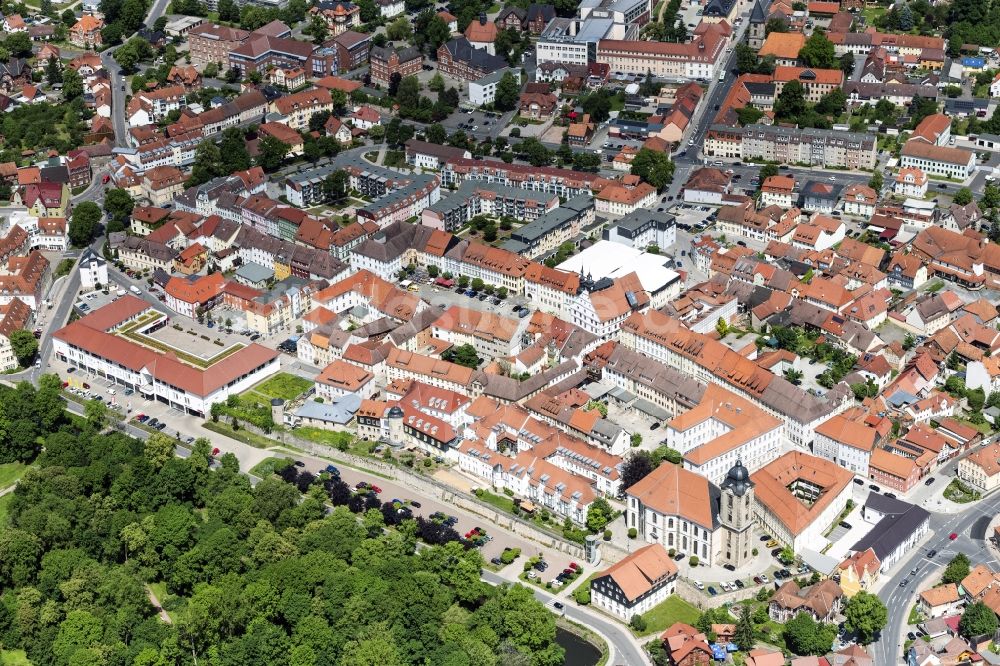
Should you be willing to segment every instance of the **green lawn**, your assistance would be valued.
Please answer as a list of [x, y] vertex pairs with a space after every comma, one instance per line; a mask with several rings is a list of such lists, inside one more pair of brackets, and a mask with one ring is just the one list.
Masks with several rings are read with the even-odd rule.
[[971, 488], [955, 477], [949, 484], [943, 493], [945, 498], [957, 503], [968, 503], [980, 499], [981, 497], [980, 493]]
[[874, 25], [875, 20], [885, 14], [888, 10], [884, 7], [868, 7], [862, 10], [862, 14], [865, 19], [867, 25], [871, 26]]
[[0, 530], [3, 530], [6, 526], [8, 519], [9, 509], [9, 505], [13, 498], [13, 493], [9, 493], [0, 498]]
[[6, 464], [0, 464], [0, 489], [5, 488], [15, 483], [24, 474], [28, 467], [21, 463], [10, 463]]
[[916, 605], [913, 605], [910, 610], [907, 622], [910, 625], [914, 625], [918, 624], [924, 620]]
[[172, 621], [177, 622], [176, 614], [179, 604], [184, 602], [184, 599], [171, 594], [167, 590], [166, 583], [161, 581], [147, 584], [159, 601], [163, 609], [165, 610]]
[[699, 610], [676, 595], [672, 595], [651, 610], [643, 615], [647, 625], [646, 630], [636, 635], [643, 636], [661, 632], [676, 622], [681, 622], [693, 625], [697, 621], [701, 614]]
[[298, 436], [311, 441], [337, 448], [343, 447], [343, 450], [348, 450], [355, 438], [349, 433], [341, 431], [333, 431], [316, 427], [306, 426], [294, 429], [293, 433]]
[[514, 503], [512, 499], [504, 495], [498, 495], [483, 489], [477, 489], [476, 496], [480, 500], [489, 504], [507, 513], [513, 513], [514, 507]]
[[221, 434], [254, 447], [264, 449], [281, 444], [280, 442], [264, 436], [241, 429], [237, 431], [233, 430], [229, 423], [207, 421], [202, 424], [205, 429]]
[[0, 653], [0, 666], [32, 666], [32, 662], [27, 658], [25, 652], [22, 650], [3, 650]]
[[313, 386], [313, 382], [305, 378], [287, 373], [280, 373], [271, 377], [259, 385], [255, 386], [252, 390], [269, 398], [280, 398], [288, 401], [296, 398]]
[[251, 469], [249, 473], [263, 479], [268, 477], [274, 473], [274, 469], [282, 463], [293, 460], [291, 458], [285, 457], [268, 457], [253, 467]]

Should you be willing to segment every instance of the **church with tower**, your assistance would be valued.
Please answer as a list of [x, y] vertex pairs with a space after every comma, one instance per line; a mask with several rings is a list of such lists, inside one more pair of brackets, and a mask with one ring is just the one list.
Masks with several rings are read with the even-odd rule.
[[718, 487], [701, 475], [672, 464], [663, 464], [626, 491], [626, 527], [637, 529], [639, 538], [648, 543], [659, 543], [671, 553], [697, 556], [704, 565], [741, 567], [751, 559], [753, 547], [754, 509], [754, 485], [748, 469], [738, 459]]

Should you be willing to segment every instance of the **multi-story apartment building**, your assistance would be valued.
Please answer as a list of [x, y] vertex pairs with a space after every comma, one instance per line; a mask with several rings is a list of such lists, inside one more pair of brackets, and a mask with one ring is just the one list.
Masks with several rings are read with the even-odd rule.
[[438, 67], [441, 72], [467, 82], [477, 81], [493, 71], [507, 66], [506, 59], [490, 54], [484, 49], [475, 49], [466, 37], [458, 37], [450, 40], [438, 48]]
[[573, 241], [583, 228], [592, 223], [595, 218], [595, 206], [592, 198], [585, 195], [578, 195], [556, 208], [550, 210], [512, 232], [510, 238], [502, 247], [513, 252], [533, 257], [545, 256], [552, 253], [563, 243]]
[[601, 39], [597, 46], [596, 62], [608, 65], [612, 71], [645, 75], [648, 71], [659, 78], [672, 78], [676, 77], [712, 79], [716, 76], [716, 64], [726, 48], [731, 31], [726, 23], [715, 24], [703, 22], [698, 26], [690, 42], [678, 43], [639, 40], [629, 41], [609, 39]]
[[536, 192], [530, 190], [491, 183], [469, 181], [462, 184], [456, 192], [423, 210], [421, 216], [423, 225], [451, 232], [455, 231], [477, 215], [487, 215], [495, 217], [511, 217], [518, 220], [530, 222], [556, 208], [560, 202], [555, 195]]
[[711, 156], [773, 161], [781, 163], [870, 170], [875, 167], [877, 155], [877, 142], [874, 135], [808, 128], [802, 129], [777, 126], [753, 125], [741, 128], [713, 125], [710, 129], [705, 141], [706, 153]]
[[229, 67], [237, 70], [244, 76], [255, 71], [264, 71], [269, 67], [302, 68], [312, 72], [311, 59], [315, 46], [307, 42], [292, 39], [277, 28], [269, 32], [260, 31], [252, 33], [244, 43], [229, 52]]
[[316, 113], [329, 112], [333, 111], [333, 105], [330, 91], [324, 88], [313, 88], [296, 93], [280, 97], [272, 102], [270, 106], [271, 111], [280, 115], [283, 123], [294, 130], [301, 130], [308, 129], [311, 117]]
[[500, 160], [488, 159], [449, 158], [440, 167], [441, 184], [446, 187], [457, 186], [467, 180], [481, 181], [516, 187], [554, 194], [565, 200], [580, 194], [591, 195], [593, 184], [599, 180], [599, 174], [551, 167], [534, 167], [530, 165], [507, 163]]
[[844, 74], [841, 70], [804, 68], [798, 67], [776, 66], [772, 78], [774, 85], [774, 93], [776, 98], [782, 91], [786, 83], [795, 80], [799, 81], [804, 88], [806, 101], [813, 104], [818, 103], [823, 96], [834, 90], [841, 88], [844, 82]]
[[777, 456], [782, 446], [783, 423], [748, 400], [718, 385], [711, 384], [706, 389], [697, 406], [671, 420], [665, 427], [666, 445], [682, 453], [684, 468], [697, 473], [716, 484], [721, 484], [729, 470], [739, 461], [752, 473]]
[[953, 147], [933, 145], [920, 140], [910, 140], [902, 147], [900, 164], [904, 168], [910, 167], [919, 169], [928, 175], [964, 180], [972, 174], [976, 166], [976, 154], [972, 151]]
[[398, 49], [377, 46], [371, 48], [369, 55], [371, 80], [373, 84], [388, 87], [394, 74], [404, 77], [418, 74], [421, 70], [422, 56], [419, 50], [413, 47]]
[[319, 0], [309, 10], [310, 16], [320, 18], [326, 25], [331, 34], [335, 36], [361, 25], [361, 8], [354, 3], [331, 0]]
[[203, 23], [189, 30], [188, 41], [192, 64], [201, 67], [210, 63], [222, 64], [224, 67], [229, 61], [229, 53], [243, 44], [251, 34], [247, 31], [215, 24]]

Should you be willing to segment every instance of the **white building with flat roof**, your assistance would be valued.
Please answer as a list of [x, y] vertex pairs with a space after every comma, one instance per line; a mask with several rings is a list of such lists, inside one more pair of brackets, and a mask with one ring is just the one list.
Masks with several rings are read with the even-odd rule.
[[570, 257], [556, 268], [573, 273], [589, 275], [595, 280], [606, 278], [616, 279], [635, 272], [644, 290], [650, 295], [651, 307], [658, 308], [679, 295], [682, 285], [680, 275], [667, 265], [672, 260], [667, 256], [648, 253], [643, 250], [609, 240], [600, 240], [579, 253]]

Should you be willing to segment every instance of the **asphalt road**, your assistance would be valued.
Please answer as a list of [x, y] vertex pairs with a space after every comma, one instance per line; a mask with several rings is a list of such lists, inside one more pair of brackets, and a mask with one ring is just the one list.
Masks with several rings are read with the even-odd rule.
[[[627, 634], [627, 630], [618, 625], [596, 617], [592, 613], [583, 611], [572, 604], [548, 594], [543, 590], [532, 586], [533, 594], [538, 601], [554, 612], [560, 613], [566, 617], [593, 630], [604, 637], [613, 651], [607, 662], [611, 666], [621, 664], [629, 666], [648, 663], [646, 656], [634, 643]], [[498, 575], [488, 571], [484, 571], [481, 578], [489, 583], [496, 585], [511, 582]], [[562, 611], [555, 609], [553, 605], [557, 600], [565, 604]]]
[[[1000, 511], [1000, 494], [996, 494], [975, 504], [967, 510], [958, 514], [931, 514], [929, 529], [930, 536], [921, 547], [913, 549], [909, 556], [895, 566], [896, 573], [886, 581], [879, 595], [889, 612], [888, 622], [878, 641], [868, 646], [877, 666], [896, 666], [904, 662], [902, 650], [909, 612], [920, 589], [932, 586], [934, 581], [925, 579], [932, 574], [939, 575], [938, 569], [942, 569], [957, 553], [965, 553], [969, 558], [972, 566], [987, 564], [996, 570], [1000, 565], [989, 552], [983, 539], [972, 536], [972, 527], [983, 517], [990, 519]], [[933, 560], [927, 559], [927, 553], [935, 548], [938, 552]], [[909, 575], [914, 566], [920, 568], [915, 578]], [[954, 541], [949, 538], [951, 532], [958, 535]]]

